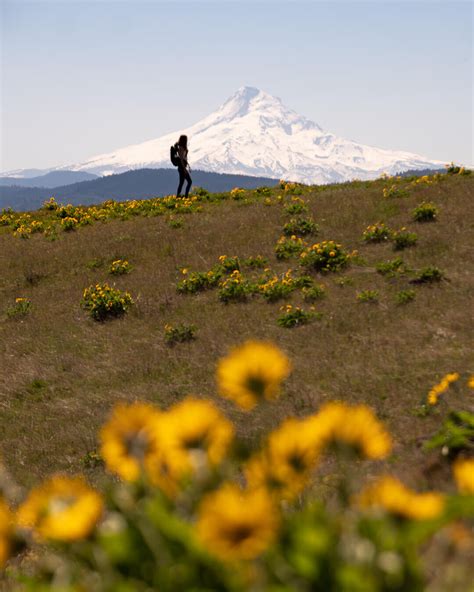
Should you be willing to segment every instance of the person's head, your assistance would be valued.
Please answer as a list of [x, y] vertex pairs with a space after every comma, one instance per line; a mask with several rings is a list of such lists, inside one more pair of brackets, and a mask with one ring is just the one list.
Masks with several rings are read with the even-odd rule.
[[186, 135], [182, 135], [179, 137], [178, 144], [181, 146], [185, 148], [187, 148], [187, 143], [188, 139]]

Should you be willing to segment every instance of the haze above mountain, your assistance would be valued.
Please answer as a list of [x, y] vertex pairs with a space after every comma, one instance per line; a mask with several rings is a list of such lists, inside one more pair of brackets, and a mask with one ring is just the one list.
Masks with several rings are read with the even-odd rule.
[[[81, 171], [102, 176], [143, 168], [172, 168], [169, 158], [169, 146], [176, 142], [179, 135], [186, 134], [189, 138], [189, 162], [194, 169], [213, 172], [282, 178], [307, 183], [326, 183], [339, 182], [355, 179], [373, 179], [384, 173], [395, 174], [407, 170], [438, 169], [445, 164], [413, 153], [375, 148], [344, 139], [323, 130], [320, 126], [285, 106], [280, 100], [261, 90], [251, 87], [242, 87], [213, 113], [192, 126], [148, 141], [94, 157], [85, 162], [53, 168], [43, 172], [60, 171]], [[5, 176], [29, 177], [27, 169], [8, 172]]]

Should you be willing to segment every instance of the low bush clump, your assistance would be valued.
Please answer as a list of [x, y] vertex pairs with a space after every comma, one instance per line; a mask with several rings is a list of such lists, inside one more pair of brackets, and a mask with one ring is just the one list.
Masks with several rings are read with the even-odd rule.
[[434, 204], [429, 202], [423, 202], [413, 210], [412, 215], [413, 220], [419, 222], [429, 222], [434, 221], [438, 218], [439, 211], [438, 207]]
[[390, 185], [392, 186], [384, 187], [383, 190], [383, 197], [386, 198], [397, 198], [406, 197], [410, 194], [409, 193], [406, 189], [400, 187], [395, 184]]
[[275, 247], [275, 254], [278, 259], [288, 259], [295, 256], [300, 254], [303, 250], [305, 248], [306, 244], [303, 239], [294, 235], [289, 236], [291, 237], [282, 236], [278, 241]]
[[110, 317], [117, 317], [124, 314], [134, 302], [130, 294], [110, 286], [107, 283], [92, 285], [84, 290], [82, 302], [82, 307], [89, 312], [91, 317], [96, 320], [102, 321]]
[[380, 274], [387, 277], [393, 277], [399, 274], [404, 274], [407, 270], [403, 260], [399, 257], [385, 262], [381, 262], [376, 265], [376, 271]]
[[243, 260], [243, 265], [247, 266], [247, 267], [259, 269], [260, 268], [265, 268], [268, 264], [268, 260], [267, 258], [262, 256], [263, 255], [256, 255], [258, 256], [254, 256], [248, 257], [249, 258]]
[[257, 285], [258, 292], [269, 302], [273, 302], [286, 297], [297, 288], [297, 284], [295, 280], [292, 276], [292, 270], [290, 269], [280, 277], [276, 274], [268, 273], [263, 276]]
[[357, 301], [361, 303], [377, 303], [379, 299], [379, 292], [376, 290], [364, 290], [357, 293]]
[[168, 345], [173, 345], [177, 343], [181, 343], [191, 341], [195, 339], [197, 327], [193, 325], [188, 325], [181, 323], [175, 326], [168, 324], [165, 325], [164, 330], [165, 340]]
[[127, 260], [118, 259], [111, 262], [109, 269], [109, 273], [113, 275], [123, 275], [128, 273], [132, 270], [132, 266], [130, 264]]
[[351, 256], [342, 246], [340, 243], [331, 240], [329, 241], [323, 241], [306, 248], [301, 252], [300, 257], [301, 265], [312, 269], [319, 272], [333, 272], [338, 271], [344, 268], [349, 264]]
[[418, 238], [417, 234], [413, 232], [407, 231], [406, 228], [403, 228], [398, 231], [393, 232], [392, 237], [393, 242], [394, 250], [402, 250], [406, 248], [414, 246], [417, 244]]
[[285, 328], [292, 328], [309, 323], [310, 321], [319, 316], [312, 307], [310, 311], [306, 311], [300, 307], [289, 304], [281, 308], [282, 313], [277, 320], [278, 325]]
[[191, 272], [186, 268], [181, 269], [184, 279], [177, 283], [176, 287], [178, 292], [192, 294], [217, 286], [218, 283], [222, 276], [222, 268], [219, 266], [218, 268], [214, 268], [206, 272]]
[[308, 287], [304, 287], [302, 290], [303, 297], [305, 301], [311, 302], [325, 298], [326, 294], [326, 287], [322, 284], [315, 285]]
[[227, 303], [233, 301], [245, 301], [247, 297], [255, 292], [255, 286], [241, 274], [240, 270], [234, 270], [228, 277], [219, 283], [218, 296], [221, 301]]
[[397, 304], [399, 305], [403, 305], [408, 303], [414, 300], [416, 296], [416, 294], [414, 290], [401, 290], [396, 293], [395, 298]]
[[318, 228], [314, 221], [312, 217], [305, 218], [301, 217], [299, 218], [293, 218], [287, 223], [283, 226], [283, 231], [286, 236], [290, 236], [294, 235], [301, 236], [314, 235], [318, 233]]
[[15, 304], [6, 310], [7, 317], [11, 318], [24, 316], [29, 313], [32, 307], [32, 303], [28, 298], [22, 297], [17, 297], [15, 300]]
[[300, 197], [293, 196], [289, 202], [285, 204], [284, 209], [287, 214], [294, 215], [301, 214], [308, 211], [308, 207], [306, 202]]
[[434, 266], [428, 266], [418, 271], [415, 276], [411, 281], [411, 283], [423, 284], [424, 283], [432, 283], [439, 282], [445, 278], [444, 274], [438, 267]]
[[386, 224], [382, 222], [377, 222], [374, 224], [369, 226], [364, 230], [363, 235], [363, 241], [370, 243], [377, 243], [389, 240], [391, 237], [392, 232]]

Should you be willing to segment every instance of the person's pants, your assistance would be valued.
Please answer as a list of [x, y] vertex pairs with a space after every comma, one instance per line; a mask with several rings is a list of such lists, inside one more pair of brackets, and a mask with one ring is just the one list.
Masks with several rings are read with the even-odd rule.
[[185, 197], [188, 197], [189, 191], [192, 184], [192, 180], [187, 169], [182, 166], [178, 166], [179, 178], [179, 183], [177, 191], [177, 197], [180, 197], [181, 191], [185, 180], [187, 181], [187, 185], [185, 191]]

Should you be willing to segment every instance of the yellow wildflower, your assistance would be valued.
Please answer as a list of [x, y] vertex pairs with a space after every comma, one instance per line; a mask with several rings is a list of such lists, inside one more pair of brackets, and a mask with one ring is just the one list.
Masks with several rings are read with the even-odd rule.
[[469, 459], [459, 459], [454, 463], [453, 470], [457, 486], [460, 492], [474, 495], [474, 458]]
[[83, 477], [69, 477], [56, 475], [32, 490], [26, 500], [19, 508], [17, 518], [19, 525], [32, 529], [40, 538], [62, 541], [73, 541], [87, 537], [93, 530], [103, 511], [103, 503], [100, 495], [88, 486]]
[[0, 496], [0, 569], [3, 568], [11, 553], [11, 542], [13, 531], [13, 515], [9, 508]]
[[160, 413], [154, 406], [144, 403], [134, 403], [130, 405], [122, 404], [116, 406], [109, 421], [102, 427], [100, 435], [101, 441], [101, 454], [109, 470], [117, 474], [123, 479], [129, 481], [137, 480], [149, 455], [155, 455], [160, 446], [158, 442]]
[[269, 493], [264, 488], [243, 491], [235, 484], [228, 483], [204, 498], [199, 509], [197, 528], [198, 537], [207, 549], [224, 560], [250, 560], [262, 554], [272, 543], [276, 537], [279, 521], [276, 508]]
[[380, 478], [374, 483], [368, 486], [360, 495], [358, 499], [359, 505], [363, 507], [379, 507], [390, 513], [402, 518], [406, 518], [416, 520], [420, 520], [436, 518], [443, 510], [444, 506], [444, 497], [437, 492], [417, 493], [411, 490], [398, 480], [391, 476], [387, 475]]
[[369, 407], [362, 405], [351, 406], [341, 403], [333, 402], [325, 405], [321, 408], [320, 412], [306, 419], [315, 444], [319, 448], [332, 444], [347, 446], [352, 448], [362, 456], [372, 459], [384, 458], [391, 450], [392, 445], [390, 436]]
[[307, 484], [318, 459], [318, 451], [314, 444], [312, 433], [305, 421], [293, 419], [288, 419], [276, 430], [270, 434], [267, 446], [260, 454], [250, 459], [245, 468], [245, 474], [249, 488], [264, 487], [277, 490], [282, 497], [290, 499], [302, 491]]
[[228, 450], [234, 434], [233, 424], [209, 401], [189, 397], [171, 408], [165, 415], [161, 429], [161, 437], [164, 449], [170, 465], [174, 471], [180, 474], [185, 474], [209, 465], [217, 465], [222, 461]]
[[281, 383], [289, 375], [291, 368], [289, 360], [277, 347], [270, 343], [253, 341], [248, 341], [241, 346], [233, 349], [228, 356], [220, 360], [216, 373], [219, 390], [222, 396], [232, 400], [245, 410], [251, 410], [261, 399], [272, 400], [278, 397]]

